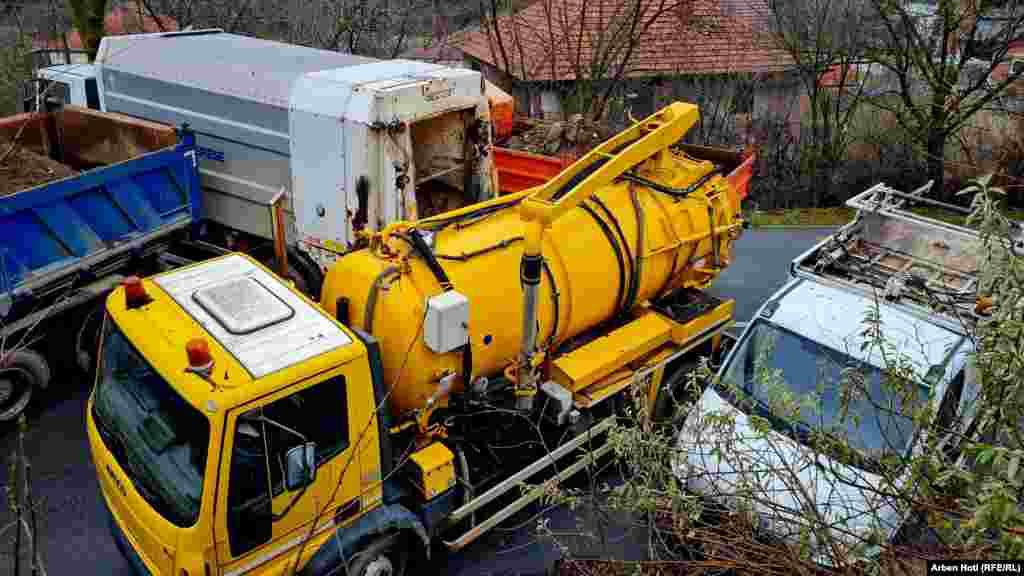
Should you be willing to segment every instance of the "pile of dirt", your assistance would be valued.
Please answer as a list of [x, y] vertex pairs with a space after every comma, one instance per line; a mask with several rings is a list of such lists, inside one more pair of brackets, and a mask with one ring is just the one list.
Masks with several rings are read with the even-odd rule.
[[[73, 169], [56, 161], [28, 150], [19, 145], [14, 150], [0, 165], [0, 197], [10, 195], [23, 190], [72, 176], [76, 173]], [[10, 148], [10, 140], [0, 139], [0, 157], [4, 156]]]
[[585, 120], [582, 115], [577, 114], [564, 121], [546, 121], [531, 119], [519, 119], [512, 135], [500, 145], [509, 148], [532, 153], [552, 156], [581, 155], [592, 149], [612, 136], [613, 132], [609, 127]]

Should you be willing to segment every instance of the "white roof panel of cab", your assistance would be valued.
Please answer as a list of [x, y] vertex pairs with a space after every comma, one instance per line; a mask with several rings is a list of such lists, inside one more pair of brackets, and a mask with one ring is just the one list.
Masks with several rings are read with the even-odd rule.
[[256, 379], [351, 343], [351, 338], [322, 311], [297, 295], [278, 278], [242, 256], [232, 255], [172, 272], [154, 279], [155, 283], [166, 292], [215, 339]]

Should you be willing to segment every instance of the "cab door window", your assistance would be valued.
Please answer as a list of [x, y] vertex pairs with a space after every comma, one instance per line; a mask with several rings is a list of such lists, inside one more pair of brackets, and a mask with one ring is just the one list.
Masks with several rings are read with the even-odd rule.
[[345, 450], [349, 443], [345, 382], [341, 375], [265, 405], [247, 411], [236, 419], [228, 494], [228, 538], [232, 556], [237, 557], [271, 540], [275, 518], [272, 512], [272, 500], [286, 491], [284, 481], [286, 464], [285, 455], [289, 450], [306, 442], [315, 442], [315, 459], [317, 469]]

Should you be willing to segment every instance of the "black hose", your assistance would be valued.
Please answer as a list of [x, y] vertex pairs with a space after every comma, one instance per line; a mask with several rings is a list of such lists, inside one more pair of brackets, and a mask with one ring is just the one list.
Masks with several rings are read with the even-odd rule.
[[441, 286], [444, 291], [452, 290], [452, 285], [450, 280], [430, 248], [423, 239], [422, 236], [418, 230], [412, 229], [409, 234], [414, 249], [418, 252]]
[[642, 256], [644, 236], [644, 213], [635, 187], [630, 186], [630, 195], [636, 218], [637, 233], [636, 234], [636, 258], [632, 269], [633, 277], [631, 284], [631, 291], [628, 296], [625, 309], [628, 310], [632, 308], [638, 295], [642, 268]]
[[435, 257], [440, 260], [447, 260], [464, 262], [474, 257], [489, 253], [507, 247], [516, 242], [524, 240], [524, 236], [517, 236], [502, 240], [495, 244], [473, 251], [455, 255], [435, 254]]
[[632, 305], [632, 301], [637, 290], [636, 281], [636, 269], [637, 263], [634, 259], [632, 252], [623, 232], [618, 220], [609, 209], [605, 203], [595, 194], [591, 198], [603, 211], [616, 230], [623, 249], [625, 253], [625, 258], [629, 265], [630, 270], [627, 279], [626, 299], [620, 312], [626, 312]]
[[613, 233], [606, 222], [597, 215], [590, 207], [585, 204], [580, 204], [580, 207], [588, 213], [600, 227], [612, 248], [618, 262], [619, 281], [618, 286], [616, 304], [616, 311], [620, 310], [623, 298], [626, 281], [624, 260], [623, 255], [618, 243], [615, 238]]
[[470, 390], [472, 379], [473, 359], [471, 342], [467, 342], [463, 347], [462, 356], [462, 366], [464, 385], [466, 391]]
[[715, 176], [720, 175], [719, 169], [717, 168], [701, 177], [697, 181], [683, 189], [678, 189], [665, 186], [632, 173], [625, 173], [620, 176], [621, 179], [636, 183], [677, 198], [683, 198], [696, 191], [709, 180]]
[[554, 315], [552, 322], [552, 326], [550, 334], [547, 340], [549, 346], [552, 344], [557, 334], [559, 326], [560, 306], [559, 302], [560, 294], [555, 283], [554, 277], [546, 260], [542, 262], [544, 271], [549, 281]]
[[[412, 229], [409, 233], [413, 248], [419, 253], [439, 283], [444, 292], [451, 291], [453, 287], [449, 278], [431, 249], [426, 243], [418, 230]], [[471, 339], [462, 348], [462, 369], [465, 388], [468, 390], [472, 381], [472, 366], [473, 360]]]
[[609, 158], [599, 158], [575, 175], [559, 189], [555, 193], [552, 197], [552, 201], [557, 201], [570, 192], [585, 179], [609, 161]]
[[483, 207], [473, 211], [442, 219], [432, 219], [427, 222], [423, 222], [417, 225], [417, 228], [428, 230], [439, 230], [454, 224], [480, 217], [486, 216], [517, 205], [523, 201], [524, 197], [519, 197], [503, 203]]
[[[606, 157], [602, 157], [597, 159], [574, 176], [560, 188], [552, 197], [552, 201], [556, 201], [564, 196], [611, 159]], [[611, 151], [610, 154], [617, 154], [636, 142], [636, 139], [622, 144]]]
[[372, 335], [374, 309], [378, 293], [385, 278], [389, 275], [399, 273], [400, 269], [396, 266], [389, 266], [380, 272], [375, 279], [370, 288], [364, 310], [364, 331]]

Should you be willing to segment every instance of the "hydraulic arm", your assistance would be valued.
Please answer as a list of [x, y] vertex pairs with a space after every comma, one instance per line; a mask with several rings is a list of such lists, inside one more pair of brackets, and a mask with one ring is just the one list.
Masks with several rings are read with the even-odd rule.
[[521, 264], [521, 280], [523, 287], [523, 309], [522, 342], [516, 374], [517, 407], [528, 411], [532, 406], [532, 400], [537, 392], [537, 367], [541, 359], [536, 350], [537, 328], [537, 301], [544, 258], [542, 253], [544, 232], [558, 219], [602, 189], [656, 154], [661, 153], [680, 140], [699, 118], [697, 106], [683, 103], [674, 103], [602, 144], [527, 197], [521, 204], [520, 213], [524, 226], [525, 239]]

